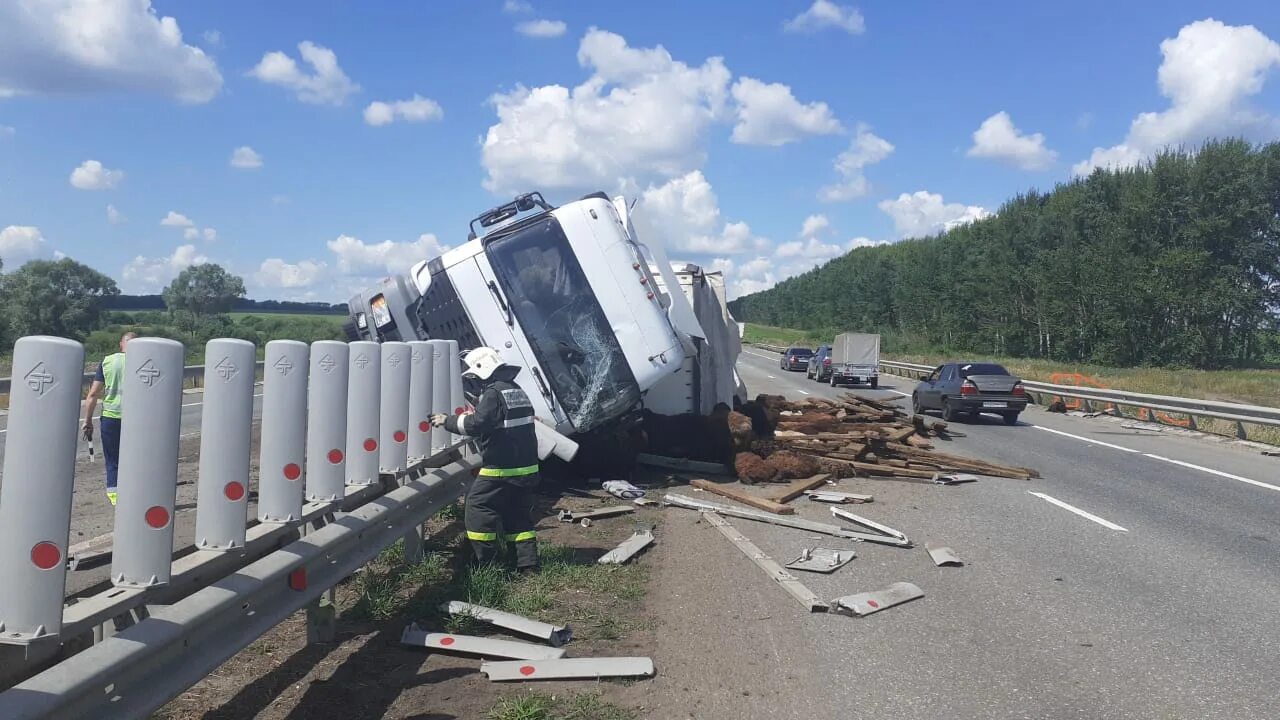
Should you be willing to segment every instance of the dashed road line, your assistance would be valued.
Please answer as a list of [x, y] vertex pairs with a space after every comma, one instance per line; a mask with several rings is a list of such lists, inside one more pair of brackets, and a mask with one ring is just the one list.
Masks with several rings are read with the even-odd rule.
[[1186, 462], [1173, 459], [1158, 455], [1147, 453], [1143, 453], [1144, 456], [1161, 461], [1200, 471], [1222, 477], [1242, 482], [1264, 488], [1276, 491], [1280, 491], [1280, 486], [1275, 485], [1220, 471]]
[[1131, 453], [1139, 453], [1140, 451], [1133, 449], [1065, 432], [1033, 424], [1029, 424], [1030, 426], [1040, 430], [1075, 439], [1085, 442]]
[[1046, 494], [1030, 491], [1028, 493], [1039, 498], [1110, 529], [1125, 532], [1129, 531], [1125, 528], [1102, 518], [1064, 502]]

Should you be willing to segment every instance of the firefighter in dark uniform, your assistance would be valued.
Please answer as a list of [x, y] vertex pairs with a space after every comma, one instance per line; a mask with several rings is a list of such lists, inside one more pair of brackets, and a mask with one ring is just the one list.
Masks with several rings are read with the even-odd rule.
[[515, 547], [517, 569], [523, 572], [536, 571], [539, 562], [531, 510], [531, 491], [539, 481], [539, 470], [534, 411], [528, 396], [514, 381], [521, 368], [505, 364], [497, 351], [486, 346], [469, 351], [463, 359], [466, 366], [462, 376], [476, 379], [484, 386], [473, 413], [452, 416], [438, 415], [432, 416], [432, 424], [449, 432], [474, 438], [481, 454], [482, 465], [466, 496], [464, 521], [467, 535], [479, 564], [495, 560], [499, 533]]

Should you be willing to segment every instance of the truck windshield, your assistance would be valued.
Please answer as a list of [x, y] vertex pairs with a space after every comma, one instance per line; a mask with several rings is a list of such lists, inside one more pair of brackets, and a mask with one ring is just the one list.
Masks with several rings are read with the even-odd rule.
[[486, 251], [514, 315], [518, 319], [557, 399], [577, 431], [582, 432], [620, 415], [640, 401], [640, 390], [619, 344], [558, 221], [548, 215], [487, 244]]

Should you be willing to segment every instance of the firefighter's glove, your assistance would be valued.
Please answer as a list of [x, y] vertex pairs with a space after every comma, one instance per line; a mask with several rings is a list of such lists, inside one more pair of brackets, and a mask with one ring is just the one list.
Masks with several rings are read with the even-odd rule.
[[443, 427], [445, 423], [447, 416], [443, 414], [435, 414], [430, 417], [430, 422], [433, 427]]

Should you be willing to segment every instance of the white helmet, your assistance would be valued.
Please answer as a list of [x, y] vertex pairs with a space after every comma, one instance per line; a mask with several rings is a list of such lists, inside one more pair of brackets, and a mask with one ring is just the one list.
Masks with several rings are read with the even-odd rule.
[[463, 372], [463, 376], [468, 376], [483, 380], [488, 380], [497, 369], [505, 365], [497, 350], [487, 347], [480, 347], [467, 352], [463, 358], [463, 361], [467, 367]]

